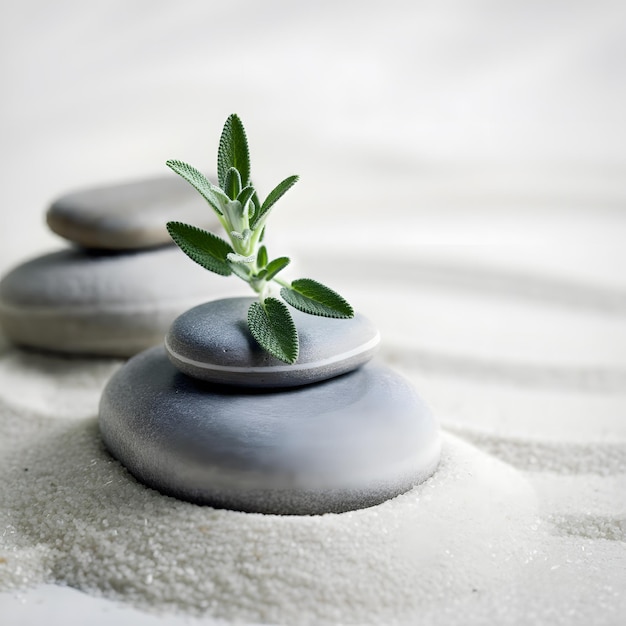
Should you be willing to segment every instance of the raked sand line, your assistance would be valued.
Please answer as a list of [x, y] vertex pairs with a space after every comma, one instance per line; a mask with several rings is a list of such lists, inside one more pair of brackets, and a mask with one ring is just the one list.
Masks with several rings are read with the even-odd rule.
[[516, 362], [483, 358], [441, 351], [437, 352], [402, 346], [387, 345], [380, 353], [391, 365], [399, 368], [465, 380], [506, 384], [531, 389], [547, 389], [626, 394], [626, 369], [622, 367], [587, 366], [587, 367], [565, 366], [547, 363]]
[[608, 442], [566, 443], [540, 441], [529, 438], [509, 437], [505, 435], [482, 432], [475, 428], [453, 425], [447, 422], [446, 430], [488, 453], [521, 470], [537, 472], [541, 471], [567, 475], [593, 474], [603, 476], [626, 475], [626, 443], [620, 442], [612, 443]]
[[57, 421], [65, 418], [73, 419], [91, 416], [98, 405], [99, 397], [108, 379], [123, 363], [121, 359], [107, 358], [90, 358], [59, 355], [28, 351], [12, 348], [0, 351], [0, 400], [18, 412], [31, 413]]

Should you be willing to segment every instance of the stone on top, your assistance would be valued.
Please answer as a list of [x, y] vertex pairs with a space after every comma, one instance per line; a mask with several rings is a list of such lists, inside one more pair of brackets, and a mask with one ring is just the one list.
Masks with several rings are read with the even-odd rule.
[[178, 317], [169, 329], [165, 343], [170, 360], [184, 374], [209, 382], [247, 387], [288, 387], [314, 383], [354, 370], [370, 360], [378, 348], [380, 338], [377, 328], [365, 317], [357, 313], [354, 318], [346, 320], [312, 316], [290, 308], [300, 338], [300, 353], [296, 364], [286, 364], [265, 352], [252, 337], [247, 326], [247, 311], [254, 298], [243, 297], [217, 300], [197, 306]]
[[211, 231], [217, 228], [219, 223], [213, 211], [193, 187], [176, 175], [172, 175], [88, 189], [67, 194], [57, 199], [48, 209], [47, 220], [49, 227], [57, 234], [83, 247], [116, 250], [142, 249], [172, 242], [165, 225], [169, 221], [183, 221]]

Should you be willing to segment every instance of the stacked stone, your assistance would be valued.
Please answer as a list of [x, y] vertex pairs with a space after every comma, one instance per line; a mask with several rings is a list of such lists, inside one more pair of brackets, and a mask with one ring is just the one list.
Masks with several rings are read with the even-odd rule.
[[73, 246], [24, 263], [6, 275], [0, 283], [0, 322], [4, 335], [18, 345], [59, 352], [127, 357], [161, 342], [172, 320], [189, 307], [213, 297], [241, 292], [233, 282], [211, 274], [193, 264], [172, 244], [165, 226], [168, 220], [185, 221], [213, 231], [219, 226], [214, 214], [193, 188], [176, 176], [170, 176], [87, 190], [65, 195], [52, 204], [47, 213], [47, 220], [52, 231], [70, 241]]
[[295, 365], [284, 364], [262, 350], [247, 331], [246, 312], [253, 298], [229, 298], [205, 303], [182, 314], [171, 325], [164, 345], [135, 356], [112, 378], [103, 394], [100, 407], [100, 429], [107, 448], [138, 480], [168, 495], [200, 504], [255, 513], [304, 515], [342, 512], [375, 505], [406, 491], [431, 476], [439, 460], [440, 442], [436, 420], [408, 382], [387, 367], [370, 362], [379, 344], [379, 333], [373, 324], [359, 313], [351, 320], [326, 319], [292, 311], [300, 339], [300, 355]]
[[170, 241], [165, 225], [168, 220], [188, 222], [213, 231], [219, 226], [213, 212], [191, 187], [176, 176], [93, 189], [67, 195], [54, 202], [46, 215], [50, 228], [73, 245], [22, 264], [0, 280], [0, 321], [5, 336], [22, 346], [68, 353], [136, 357], [118, 371], [104, 390], [100, 408], [100, 427], [105, 444], [136, 478], [166, 494], [198, 503], [250, 512], [281, 514], [336, 513], [371, 506], [404, 492], [431, 475], [439, 461], [440, 443], [437, 422], [410, 385], [387, 367], [370, 363], [379, 343], [378, 330], [361, 314], [349, 320], [326, 319], [292, 311], [300, 339], [300, 355], [296, 364], [286, 365], [264, 352], [248, 332], [246, 318], [252, 298], [215, 298], [241, 292], [241, 283], [215, 275], [190, 262]]

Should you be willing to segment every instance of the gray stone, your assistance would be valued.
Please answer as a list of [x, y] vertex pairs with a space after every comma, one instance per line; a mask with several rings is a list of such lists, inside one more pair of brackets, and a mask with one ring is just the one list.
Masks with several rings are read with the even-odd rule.
[[208, 299], [245, 292], [246, 287], [241, 281], [212, 274], [189, 260], [177, 247], [169, 246], [146, 251], [115, 254], [73, 249], [48, 254], [18, 266], [0, 281], [0, 323], [7, 338], [20, 345], [61, 352], [118, 356], [130, 356], [144, 349], [161, 343], [172, 321], [185, 310]]
[[210, 230], [217, 228], [219, 223], [213, 211], [194, 188], [172, 172], [171, 175], [121, 184], [105, 186], [70, 193], [59, 198], [51, 205], [47, 213], [48, 226], [57, 234], [79, 245], [90, 248], [118, 250], [140, 249], [172, 242], [166, 228], [167, 221], [173, 220], [186, 222]]
[[368, 319], [359, 314], [347, 321], [309, 315], [290, 308], [299, 334], [300, 350], [298, 362], [288, 365], [273, 357], [263, 350], [250, 334], [247, 325], [247, 310], [255, 299], [243, 297], [207, 302], [184, 313], [174, 321], [166, 337], [165, 345], [172, 363], [185, 374], [210, 382], [248, 387], [285, 387], [307, 384], [330, 378], [353, 370], [370, 360], [377, 349], [380, 339], [377, 329]]
[[201, 504], [250, 512], [303, 515], [345, 511], [372, 506], [408, 490], [433, 474], [440, 456], [440, 437], [436, 420], [407, 381], [389, 369], [371, 363], [350, 373], [317, 384], [283, 390], [245, 390], [202, 382], [182, 374], [170, 363], [163, 348], [155, 348], [134, 357], [112, 377], [103, 394], [100, 405], [100, 428], [106, 448], [140, 481], [162, 493]]

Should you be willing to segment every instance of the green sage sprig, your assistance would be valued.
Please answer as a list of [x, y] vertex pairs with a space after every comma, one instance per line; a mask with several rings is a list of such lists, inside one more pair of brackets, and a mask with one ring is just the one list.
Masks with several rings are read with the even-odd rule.
[[[240, 118], [233, 113], [226, 120], [219, 143], [217, 163], [218, 185], [214, 185], [198, 170], [182, 161], [170, 160], [167, 165], [196, 189], [215, 212], [229, 239], [229, 243], [213, 233], [179, 222], [168, 222], [167, 227], [172, 238], [187, 256], [208, 270], [226, 276], [233, 274], [247, 282], [260, 298], [249, 307], [247, 319], [250, 332], [263, 349], [275, 357], [289, 364], [296, 362], [299, 351], [298, 333], [287, 304], [308, 314], [341, 319], [353, 318], [353, 307], [339, 294], [317, 281], [307, 278], [302, 278], [289, 282], [278, 276], [290, 263], [289, 257], [278, 257], [270, 260], [266, 246], [262, 243], [268, 218], [274, 205], [298, 181], [298, 176], [290, 176], [278, 184], [262, 203], [250, 178], [250, 159], [246, 133]], [[281, 289], [275, 294], [277, 286]]]

